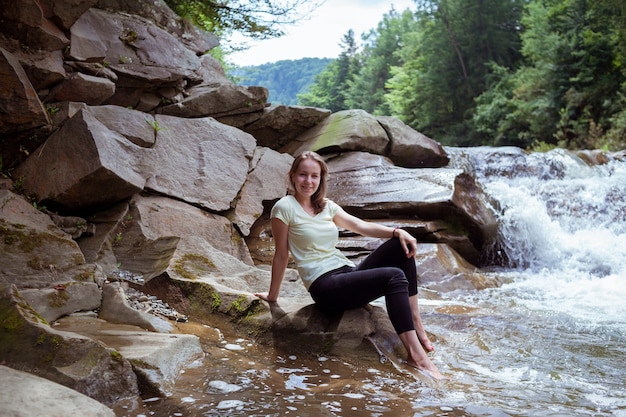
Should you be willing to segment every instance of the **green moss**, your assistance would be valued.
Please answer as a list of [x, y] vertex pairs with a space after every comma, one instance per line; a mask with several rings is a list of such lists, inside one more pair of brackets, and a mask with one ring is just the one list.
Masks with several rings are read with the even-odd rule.
[[222, 301], [220, 296], [219, 293], [215, 292], [214, 291], [211, 295], [212, 301], [211, 306], [211, 310], [213, 311], [217, 311], [221, 305]]
[[7, 332], [18, 332], [23, 329], [25, 324], [24, 320], [21, 316], [18, 311], [11, 309], [6, 309], [0, 313], [0, 322], [3, 330]]
[[50, 307], [57, 308], [63, 307], [69, 301], [70, 297], [65, 290], [58, 290], [48, 295], [48, 304]]
[[47, 336], [45, 333], [41, 333], [38, 337], [36, 343], [36, 345], [41, 345], [45, 343], [47, 338]]
[[244, 307], [244, 303], [246, 303], [248, 298], [243, 295], [240, 295], [239, 297], [234, 300], [231, 304], [231, 310], [235, 311], [237, 313], [241, 313], [245, 311], [247, 307]]
[[198, 277], [198, 273], [202, 274], [212, 272], [216, 270], [215, 264], [207, 258], [201, 255], [195, 254], [186, 254], [176, 261], [173, 267], [174, 271], [183, 278], [191, 280], [196, 280]]
[[21, 226], [22, 225], [5, 225], [0, 226], [0, 241], [3, 241], [5, 245], [14, 246], [21, 252], [30, 253], [45, 243], [52, 243], [60, 245], [65, 245], [72, 244], [68, 240], [50, 233], [39, 233], [32, 231], [25, 232]]
[[32, 269], [34, 270], [38, 270], [40, 271], [44, 269], [42, 262], [38, 257], [34, 257], [34, 258], [28, 260], [27, 262], [27, 266]]
[[120, 363], [123, 362], [123, 356], [118, 351], [112, 350], [111, 352], [111, 356], [113, 360]]
[[95, 277], [94, 273], [90, 271], [84, 271], [75, 275], [74, 278], [77, 281], [85, 282], [86, 281], [94, 281]]

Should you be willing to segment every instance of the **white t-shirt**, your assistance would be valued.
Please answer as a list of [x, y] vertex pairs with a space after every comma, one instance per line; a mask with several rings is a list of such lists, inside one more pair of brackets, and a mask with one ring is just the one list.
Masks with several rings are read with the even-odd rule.
[[345, 266], [356, 266], [336, 248], [339, 238], [339, 232], [333, 220], [334, 216], [343, 208], [327, 198], [325, 208], [317, 216], [312, 216], [303, 209], [294, 196], [289, 195], [280, 199], [271, 210], [271, 218], [277, 218], [285, 223], [289, 227], [288, 240], [289, 248], [294, 259], [300, 276], [307, 290], [318, 277], [327, 272]]

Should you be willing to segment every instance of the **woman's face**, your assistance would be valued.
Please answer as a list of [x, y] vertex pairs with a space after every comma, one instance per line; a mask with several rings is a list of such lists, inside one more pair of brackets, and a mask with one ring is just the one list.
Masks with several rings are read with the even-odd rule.
[[314, 160], [309, 158], [305, 158], [300, 163], [296, 171], [292, 176], [292, 180], [295, 190], [296, 195], [310, 198], [317, 190], [320, 184], [321, 178], [321, 168], [319, 163]]

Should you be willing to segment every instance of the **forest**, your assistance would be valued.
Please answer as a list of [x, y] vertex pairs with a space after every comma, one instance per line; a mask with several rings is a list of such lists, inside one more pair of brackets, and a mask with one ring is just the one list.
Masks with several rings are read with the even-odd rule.
[[[310, 65], [299, 69], [300, 61], [287, 62], [261, 69], [254, 80], [276, 92], [273, 100], [290, 104], [279, 90], [289, 90], [291, 96], [297, 91], [297, 104], [327, 108], [333, 111], [358, 108], [373, 114], [395, 116], [413, 128], [446, 145], [465, 146], [514, 146], [538, 150], [554, 148], [619, 150], [626, 148], [626, 1], [618, 0], [417, 0], [411, 10], [398, 11], [392, 7], [374, 28], [357, 40], [352, 30], [339, 39], [343, 51], [314, 76]], [[237, 29], [251, 36], [264, 38], [282, 35], [279, 22], [285, 22], [298, 7], [272, 7], [276, 5], [291, 6], [319, 3], [302, 0], [283, 2], [264, 0], [165, 0], [176, 10], [222, 36]], [[313, 79], [312, 83], [292, 84], [300, 71]], [[219, 51], [221, 59], [227, 60], [227, 51]], [[248, 68], [246, 78], [252, 79]]]
[[260, 86], [266, 87], [269, 92], [268, 101], [273, 104], [298, 105], [298, 95], [308, 90], [317, 75], [321, 73], [333, 59], [327, 58], [303, 58], [296, 60], [285, 60], [254, 66], [236, 67], [230, 68], [229, 73], [234, 82], [241, 85]]
[[559, 147], [572, 149], [595, 148], [616, 150], [625, 148], [626, 132], [626, 2], [621, 0], [417, 0], [415, 10], [397, 11], [393, 9], [383, 16], [377, 27], [363, 36], [359, 46], [351, 30], [341, 38], [342, 53], [319, 74], [308, 91], [297, 96], [299, 104], [337, 110], [359, 108], [376, 115], [396, 116], [410, 126], [446, 145], [465, 146], [516, 146], [541, 150]]

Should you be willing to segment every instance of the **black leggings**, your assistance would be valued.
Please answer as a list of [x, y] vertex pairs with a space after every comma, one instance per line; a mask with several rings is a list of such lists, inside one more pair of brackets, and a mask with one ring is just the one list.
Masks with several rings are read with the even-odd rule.
[[344, 267], [325, 273], [314, 281], [308, 290], [319, 308], [326, 313], [335, 314], [346, 310], [360, 307], [380, 297], [385, 296], [387, 310], [394, 329], [398, 334], [415, 329], [408, 296], [416, 295], [418, 291], [417, 273], [414, 258], [407, 258], [398, 238], [394, 238], [387, 241], [369, 255], [356, 267]]

